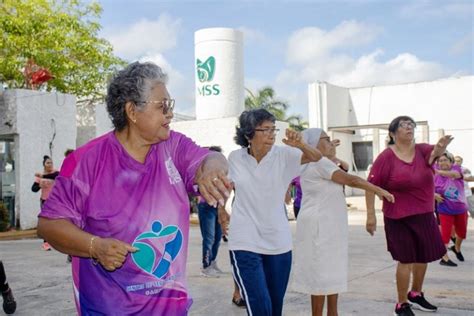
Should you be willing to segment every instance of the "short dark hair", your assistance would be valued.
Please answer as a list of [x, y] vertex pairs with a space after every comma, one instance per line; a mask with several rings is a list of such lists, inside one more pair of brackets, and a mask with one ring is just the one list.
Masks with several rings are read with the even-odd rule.
[[167, 76], [160, 67], [153, 63], [149, 62], [139, 63], [141, 62], [135, 62], [130, 64], [124, 69], [116, 73], [109, 84], [107, 89], [106, 104], [107, 110], [115, 129], [119, 131], [123, 130], [128, 124], [125, 106], [127, 102], [134, 102], [139, 110], [143, 109], [146, 106], [141, 103], [147, 99], [151, 84], [156, 83], [166, 84], [167, 80]]
[[44, 167], [47, 160], [52, 160], [48, 155], [44, 155], [43, 158], [43, 165]]
[[211, 146], [207, 148], [211, 151], [219, 152], [220, 153], [222, 152], [222, 148], [219, 146]]
[[257, 109], [247, 110], [242, 112], [239, 118], [239, 126], [236, 127], [236, 134], [234, 138], [236, 144], [244, 148], [249, 147], [249, 140], [253, 138], [255, 134], [255, 129], [265, 121], [270, 121], [273, 123], [276, 121], [275, 116], [266, 110], [261, 108]]
[[390, 139], [388, 144], [390, 145], [395, 144], [395, 142], [393, 138], [390, 134], [391, 133], [395, 133], [399, 127], [400, 121], [410, 121], [416, 125], [416, 123], [411, 117], [407, 116], [399, 116], [394, 119], [393, 119], [388, 128], [389, 134]]

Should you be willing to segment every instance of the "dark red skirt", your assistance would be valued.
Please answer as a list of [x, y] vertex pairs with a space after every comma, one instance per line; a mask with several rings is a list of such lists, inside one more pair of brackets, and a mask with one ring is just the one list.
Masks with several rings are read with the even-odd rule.
[[398, 219], [384, 217], [385, 229], [387, 244], [387, 249], [391, 254], [393, 259], [402, 263], [428, 263], [440, 259], [446, 252], [446, 248], [442, 241], [441, 235], [433, 212], [419, 214]]

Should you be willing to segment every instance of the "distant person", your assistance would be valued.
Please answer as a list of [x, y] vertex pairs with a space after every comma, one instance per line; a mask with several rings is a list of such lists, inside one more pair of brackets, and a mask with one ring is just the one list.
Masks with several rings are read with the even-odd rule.
[[465, 195], [468, 205], [468, 210], [472, 218], [474, 218], [474, 197], [472, 193], [471, 189], [469, 185], [469, 182], [474, 181], [473, 176], [470, 170], [470, 169], [467, 168], [463, 166], [463, 158], [460, 156], [455, 156], [454, 159], [455, 165], [456, 165], [460, 166], [462, 171], [464, 183], [464, 189]]
[[[466, 238], [467, 228], [468, 212], [467, 211], [468, 207], [464, 193], [464, 182], [461, 167], [454, 164], [454, 158], [451, 153], [446, 152], [438, 158], [435, 179], [435, 197], [438, 203], [437, 209], [440, 223], [442, 239], [447, 248], [453, 251], [459, 261], [464, 261], [464, 257], [461, 251], [461, 247], [462, 241]], [[441, 265], [454, 267], [458, 265], [450, 259], [447, 252], [440, 261]], [[450, 249], [448, 247], [453, 227], [455, 231], [455, 244]]]
[[2, 294], [3, 302], [3, 309], [6, 314], [13, 314], [16, 310], [17, 305], [15, 300], [11, 289], [8, 283], [7, 283], [5, 270], [3, 264], [3, 263], [0, 259], [0, 293]]
[[[442, 155], [453, 138], [448, 135], [441, 138], [435, 146], [427, 144], [415, 144], [415, 134], [416, 122], [409, 116], [399, 116], [392, 120], [388, 128], [390, 140], [388, 146], [375, 160], [369, 174], [368, 181], [392, 193], [396, 199], [394, 203], [383, 201], [384, 226], [388, 250], [397, 263], [396, 279], [398, 298], [395, 308], [395, 315], [414, 316], [411, 306], [420, 310], [433, 312], [438, 309], [424, 298], [423, 284], [427, 267], [427, 263], [441, 259], [446, 252], [434, 214], [434, 173], [432, 165], [436, 158]], [[376, 230], [376, 220], [374, 202], [374, 194], [366, 191], [367, 216], [366, 229], [372, 236]], [[410, 279], [413, 275], [411, 290], [409, 291]]]
[[[32, 187], [32, 191], [35, 192], [41, 191], [40, 205], [42, 209], [43, 205], [48, 198], [51, 191], [54, 185], [55, 179], [59, 175], [59, 171], [55, 170], [54, 168], [52, 159], [48, 156], [46, 154], [43, 158], [43, 171], [35, 173], [35, 179]], [[42, 249], [46, 251], [50, 251], [51, 247], [47, 241], [43, 239]]]
[[[198, 215], [202, 239], [202, 264], [201, 275], [207, 277], [218, 277], [222, 274], [222, 270], [217, 265], [216, 261], [222, 235], [222, 231], [218, 219], [218, 208], [210, 205], [201, 197], [199, 197], [198, 210]], [[221, 153], [222, 151], [221, 147], [217, 146], [212, 146], [208, 148], [208, 150]]]
[[373, 192], [381, 198], [393, 203], [393, 196], [388, 192], [374, 185], [359, 177], [348, 174], [333, 161], [338, 161], [335, 157], [336, 152], [335, 145], [321, 128], [309, 128], [302, 132], [303, 138], [305, 143], [319, 150], [324, 157], [318, 161], [309, 163], [302, 167], [301, 178], [301, 184], [303, 192], [302, 206], [297, 224], [294, 257], [293, 278], [295, 291], [311, 295], [312, 316], [322, 316], [326, 299], [327, 301], [327, 316], [338, 316], [338, 308], [337, 303], [339, 293], [347, 292], [348, 274], [348, 216], [343, 184]]
[[293, 194], [293, 208], [295, 219], [297, 219], [301, 206], [302, 196], [302, 191], [300, 181], [300, 177], [298, 176], [293, 179], [290, 184]]
[[245, 301], [249, 315], [270, 316], [282, 315], [283, 301], [290, 274], [292, 258], [292, 249], [291, 231], [284, 208], [285, 195], [292, 179], [299, 175], [301, 164], [319, 160], [322, 156], [317, 149], [309, 146], [303, 141], [300, 133], [289, 129], [286, 130], [286, 138], [282, 141], [289, 146], [274, 146], [277, 129], [275, 125], [275, 117], [264, 109], [243, 111], [239, 118], [239, 125], [236, 129], [235, 142], [242, 148], [229, 153], [229, 177], [234, 184], [235, 196], [230, 217], [229, 246], [233, 274]]
[[227, 178], [228, 163], [223, 155], [198, 146], [191, 139], [170, 129], [175, 101], [170, 96], [166, 87], [167, 75], [154, 63], [134, 62], [116, 73], [108, 85], [106, 100], [107, 110], [115, 129], [77, 149], [66, 158], [52, 193], [39, 215], [38, 234], [45, 237], [59, 251], [73, 256], [72, 269], [77, 311], [82, 315], [164, 315], [183, 316], [188, 314], [192, 301], [188, 291], [186, 273], [189, 233], [189, 203], [188, 194], [198, 190], [210, 205], [223, 205], [231, 186]]

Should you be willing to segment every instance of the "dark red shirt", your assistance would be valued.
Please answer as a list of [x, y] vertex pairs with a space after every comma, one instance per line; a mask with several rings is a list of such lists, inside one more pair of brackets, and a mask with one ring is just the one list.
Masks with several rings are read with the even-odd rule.
[[395, 198], [395, 203], [387, 202], [384, 198], [382, 211], [386, 217], [396, 219], [414, 215], [432, 212], [434, 211], [434, 172], [432, 167], [429, 163], [429, 159], [434, 146], [427, 144], [415, 144], [415, 156], [412, 162], [408, 163], [401, 160], [397, 157], [391, 148], [385, 149], [377, 158], [373, 164], [369, 174], [368, 181], [375, 185], [379, 186], [393, 194]]

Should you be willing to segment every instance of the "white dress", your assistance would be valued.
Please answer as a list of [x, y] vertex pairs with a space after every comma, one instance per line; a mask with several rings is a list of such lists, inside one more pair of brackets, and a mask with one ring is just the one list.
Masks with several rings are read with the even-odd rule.
[[323, 158], [317, 162], [302, 167], [301, 182], [303, 195], [302, 204], [298, 218], [295, 244], [293, 276], [293, 286], [295, 291], [313, 295], [329, 295], [347, 291], [348, 267], [348, 220], [346, 203], [342, 186], [330, 180], [333, 172], [340, 170], [333, 162], [326, 158]]

